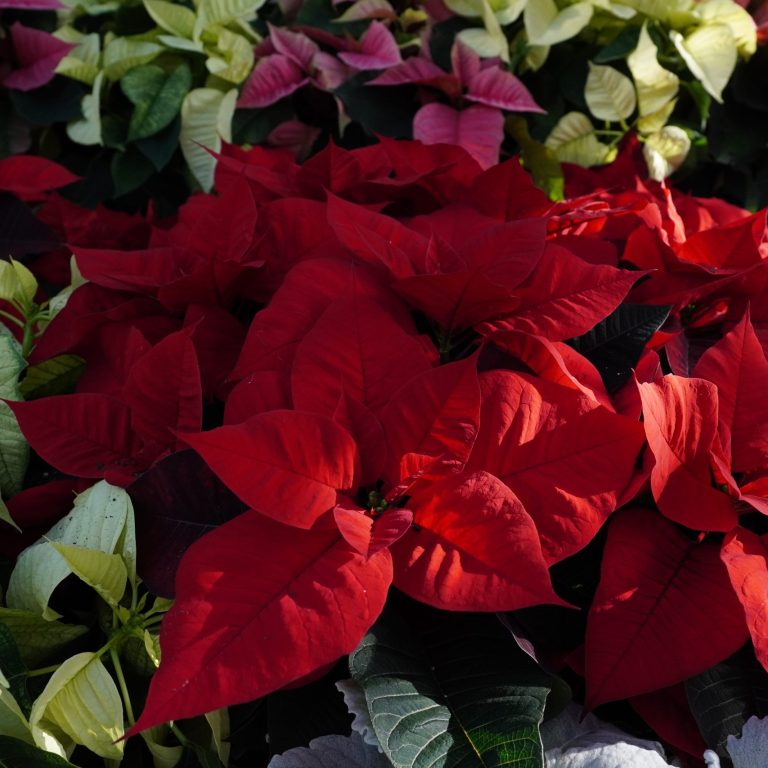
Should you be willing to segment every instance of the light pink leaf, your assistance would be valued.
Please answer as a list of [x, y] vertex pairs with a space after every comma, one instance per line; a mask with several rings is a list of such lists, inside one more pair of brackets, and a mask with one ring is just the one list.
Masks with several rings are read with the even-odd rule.
[[11, 28], [11, 36], [16, 56], [20, 66], [5, 77], [2, 84], [6, 87], [23, 91], [32, 90], [48, 83], [55, 76], [55, 68], [64, 56], [76, 46], [60, 40], [44, 31], [24, 26], [16, 21]]
[[282, 28], [269, 25], [270, 39], [277, 53], [287, 57], [304, 70], [308, 70], [311, 66], [313, 57], [320, 51], [319, 46], [304, 34], [292, 32]]
[[396, 65], [401, 62], [400, 50], [392, 33], [382, 23], [374, 21], [369, 27], [359, 42], [359, 47], [358, 51], [352, 51], [339, 53], [339, 58], [354, 69], [362, 70], [385, 69]]
[[238, 108], [255, 108], [264, 107], [272, 104], [295, 91], [310, 80], [298, 65], [292, 59], [280, 54], [274, 54], [263, 58], [258, 62], [245, 86], [238, 102]]
[[511, 73], [496, 67], [489, 67], [474, 75], [469, 82], [466, 98], [471, 101], [515, 112], [533, 112], [542, 113], [546, 112], [534, 100], [530, 93], [520, 80]]
[[481, 71], [481, 66], [480, 57], [467, 45], [457, 39], [451, 50], [451, 61], [454, 75], [457, 77], [463, 87], [467, 87], [472, 79]]
[[460, 112], [447, 105], [432, 103], [421, 108], [415, 115], [413, 127], [414, 137], [426, 144], [454, 144], [463, 147], [485, 170], [498, 162], [500, 147], [503, 140], [503, 132], [504, 116], [499, 110], [483, 106], [473, 106]]

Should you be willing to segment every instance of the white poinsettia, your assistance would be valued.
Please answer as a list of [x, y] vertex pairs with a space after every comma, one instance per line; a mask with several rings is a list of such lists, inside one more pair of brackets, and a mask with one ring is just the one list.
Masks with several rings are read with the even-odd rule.
[[657, 181], [661, 181], [670, 175], [681, 166], [688, 154], [691, 144], [689, 136], [683, 129], [676, 126], [670, 125], [663, 128], [646, 136], [643, 148], [643, 153], [651, 178]]

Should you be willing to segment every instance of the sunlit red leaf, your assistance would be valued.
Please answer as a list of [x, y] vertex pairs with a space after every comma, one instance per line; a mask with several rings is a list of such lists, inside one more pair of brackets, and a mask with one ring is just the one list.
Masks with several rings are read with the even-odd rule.
[[367, 558], [371, 557], [381, 550], [390, 546], [404, 535], [412, 524], [413, 514], [410, 510], [394, 508], [386, 510], [374, 518], [366, 514], [361, 508], [346, 504], [339, 504], [333, 510], [335, 522], [345, 540], [358, 552]]
[[260, 414], [239, 425], [225, 426], [206, 432], [180, 435], [181, 439], [199, 453], [214, 472], [237, 496], [257, 511], [276, 520], [303, 528], [310, 528], [320, 516], [336, 504], [336, 490], [352, 489], [357, 461], [357, 453], [354, 441], [346, 431], [326, 417], [293, 411], [281, 410]]
[[251, 511], [216, 529], [193, 545], [183, 558], [176, 580], [176, 602], [164, 619], [161, 635], [163, 662], [153, 677], [145, 708], [133, 732], [167, 721], [190, 717], [215, 709], [259, 698], [298, 679], [352, 651], [383, 608], [392, 573], [390, 553], [385, 549], [367, 560], [347, 544], [335, 530], [305, 531], [282, 525]]
[[700, 542], [684, 534], [674, 524], [651, 510], [633, 509], [619, 514], [610, 526], [601, 569], [601, 578], [588, 618], [586, 641], [587, 706], [593, 707], [605, 702], [642, 694], [672, 685], [709, 668], [738, 650], [748, 637], [743, 612], [719, 557], [719, 546], [713, 542]]

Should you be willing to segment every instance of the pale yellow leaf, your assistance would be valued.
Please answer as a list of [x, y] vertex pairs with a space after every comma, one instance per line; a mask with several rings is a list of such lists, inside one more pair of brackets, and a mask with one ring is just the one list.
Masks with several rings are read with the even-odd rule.
[[528, 0], [524, 12], [524, 23], [529, 40], [532, 45], [553, 45], [574, 37], [586, 27], [592, 17], [593, 7], [590, 2], [577, 2], [560, 10], [553, 0]]
[[661, 181], [675, 171], [684, 161], [690, 149], [691, 144], [690, 139], [684, 130], [676, 126], [666, 126], [661, 130], [646, 137], [643, 147], [643, 153], [651, 178], [657, 181]]
[[728, 25], [711, 25], [699, 28], [685, 38], [679, 33], [675, 31], [670, 32], [670, 38], [691, 72], [702, 84], [707, 92], [718, 102], [722, 102], [722, 92], [731, 76], [736, 65], [737, 55], [736, 41]]
[[87, 628], [81, 625], [71, 625], [43, 619], [39, 614], [17, 609], [0, 608], [0, 624], [8, 628], [13, 636], [19, 650], [22, 660], [28, 668], [34, 668], [41, 665], [70, 643], [87, 632]]
[[479, 56], [485, 58], [500, 57], [502, 52], [499, 40], [484, 29], [480, 28], [471, 28], [460, 31], [457, 37], [459, 39]]
[[590, 62], [588, 75], [585, 87], [585, 99], [588, 107], [593, 116], [600, 120], [615, 122], [627, 120], [635, 109], [636, 103], [635, 91], [631, 80], [613, 67], [594, 64]]
[[34, 744], [30, 726], [27, 720], [14, 697], [6, 687], [0, 687], [0, 735], [7, 736], [18, 739], [30, 744]]
[[553, 151], [560, 162], [572, 163], [586, 167], [603, 164], [608, 161], [610, 147], [601, 143], [596, 136], [592, 122], [585, 114], [577, 112], [570, 112], [563, 116], [546, 139], [545, 146]]
[[730, 29], [736, 42], [738, 52], [740, 56], [747, 58], [755, 53], [757, 45], [757, 31], [755, 21], [747, 10], [731, 0], [705, 0], [696, 6], [696, 13], [705, 25], [718, 24], [726, 24]]
[[222, 708], [205, 714], [205, 718], [211, 728], [212, 736], [212, 748], [214, 748], [220, 760], [225, 767], [228, 765], [230, 752], [230, 745], [228, 740], [230, 736], [230, 726], [229, 713], [227, 708]]
[[101, 99], [101, 88], [104, 76], [103, 72], [99, 72], [94, 81], [92, 93], [84, 96], [82, 100], [82, 108], [83, 118], [67, 124], [66, 131], [70, 139], [76, 143], [87, 146], [102, 144], [100, 103]]
[[154, 768], [175, 768], [183, 756], [183, 747], [179, 745], [173, 746], [165, 746], [162, 742], [166, 739], [169, 732], [169, 727], [163, 725], [145, 730], [141, 734], [153, 758], [153, 762]]
[[637, 121], [637, 131], [642, 134], [651, 133], [660, 130], [665, 126], [677, 103], [677, 99], [673, 99], [656, 112], [640, 117]]
[[130, 39], [123, 37], [116, 37], [105, 45], [103, 56], [103, 66], [106, 77], [112, 81], [118, 81], [129, 71], [134, 68], [148, 63], [164, 51], [163, 46], [151, 41]]
[[250, 73], [254, 64], [254, 55], [252, 45], [246, 38], [223, 27], [217, 29], [215, 55], [209, 56], [205, 64], [209, 72], [230, 83], [238, 84], [244, 81]]
[[183, 5], [165, 0], [144, 0], [144, 6], [149, 15], [158, 26], [175, 36], [189, 39], [193, 38], [195, 22], [195, 13]]
[[127, 572], [122, 556], [76, 546], [58, 543], [51, 543], [55, 550], [62, 556], [72, 572], [79, 578], [94, 589], [108, 604], [115, 607], [124, 594], [127, 580]]
[[643, 117], [659, 112], [676, 96], [679, 86], [679, 79], [675, 74], [664, 68], [658, 63], [657, 56], [658, 51], [647, 30], [647, 25], [643, 25], [637, 47], [626, 59], [633, 78], [637, 92], [639, 116]]
[[30, 723], [35, 741], [39, 745], [44, 732], [61, 731], [75, 743], [80, 744], [101, 757], [119, 760], [122, 756], [124, 743], [118, 740], [123, 736], [123, 712], [121, 698], [115, 683], [96, 653], [85, 652], [75, 655], [63, 663], [53, 674], [32, 707]]

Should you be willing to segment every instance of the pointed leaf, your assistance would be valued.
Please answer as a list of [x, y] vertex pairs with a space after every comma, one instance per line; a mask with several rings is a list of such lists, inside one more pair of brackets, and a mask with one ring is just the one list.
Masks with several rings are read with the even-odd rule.
[[600, 120], [616, 122], [628, 119], [636, 108], [636, 94], [631, 80], [614, 68], [603, 65], [596, 65], [589, 62], [589, 74], [585, 86], [585, 99], [588, 107], [593, 116]]
[[127, 571], [122, 558], [118, 555], [110, 554], [82, 547], [57, 543], [52, 543], [53, 548], [63, 557], [71, 572], [91, 587], [111, 606], [115, 608], [125, 592], [127, 580]]
[[524, 14], [525, 28], [530, 44], [536, 46], [550, 46], [567, 40], [578, 34], [590, 21], [593, 11], [593, 5], [589, 2], [577, 2], [560, 11], [553, 0], [537, 0], [526, 3]]
[[164, 619], [161, 637], [163, 660], [152, 681], [146, 706], [135, 728], [139, 730], [172, 719], [186, 718], [217, 708], [256, 699], [302, 677], [350, 652], [381, 611], [391, 579], [391, 561], [388, 551], [382, 551], [366, 561], [333, 530], [304, 531], [269, 520], [255, 512], [248, 512], [207, 535], [189, 549], [178, 572], [176, 601]]
[[685, 38], [677, 31], [670, 31], [669, 36], [692, 74], [700, 81], [706, 91], [718, 102], [722, 102], [722, 91], [732, 75], [737, 59], [737, 50], [736, 41], [730, 28], [724, 24], [711, 24], [697, 28]]
[[651, 486], [660, 511], [671, 519], [695, 530], [729, 531], [737, 522], [737, 516], [729, 496], [712, 486], [711, 473], [713, 445], [716, 439], [718, 412], [717, 390], [712, 384], [702, 379], [690, 379], [669, 375], [658, 382], [638, 384], [643, 407], [644, 424], [649, 446], [656, 460], [651, 476]]
[[297, 747], [275, 756], [271, 759], [268, 768], [325, 768], [332, 765], [336, 768], [387, 768], [391, 765], [385, 756], [374, 746], [368, 744], [355, 732], [348, 736], [332, 735], [316, 738], [309, 742], [309, 747]]
[[75, 655], [63, 663], [53, 674], [33, 706], [29, 720], [38, 746], [44, 746], [48, 728], [54, 727], [59, 730], [76, 744], [81, 744], [101, 757], [120, 760], [123, 753], [123, 741], [116, 741], [123, 737], [123, 711], [121, 698], [116, 686], [97, 654], [86, 652]]
[[37, 613], [8, 608], [0, 608], [0, 623], [11, 631], [15, 639], [25, 665], [31, 669], [39, 666], [56, 654], [74, 640], [86, 633], [88, 629], [84, 626], [67, 624], [57, 621], [49, 621], [44, 619]]
[[[0, 489], [2, 496], [7, 498], [19, 493], [22, 489], [29, 459], [29, 446], [17, 422], [16, 418], [6, 403], [0, 403]], [[0, 339], [0, 397], [11, 400], [18, 400], [22, 398], [17, 378], [27, 365], [21, 354], [16, 341], [9, 335], [1, 334]]]
[[278, 54], [264, 57], [260, 59], [250, 76], [237, 103], [238, 108], [258, 108], [268, 106], [278, 101], [309, 82], [309, 78], [300, 66], [292, 59], [286, 56]]
[[634, 508], [617, 516], [610, 527], [601, 569], [601, 578], [588, 618], [586, 641], [587, 706], [592, 707], [601, 703], [656, 690], [702, 672], [737, 650], [744, 642], [746, 628], [741, 607], [719, 557], [719, 547], [713, 542], [699, 542], [691, 539], [658, 513]]
[[412, 523], [413, 514], [410, 510], [393, 508], [386, 510], [375, 518], [367, 514], [364, 509], [339, 504], [334, 509], [334, 519], [339, 530], [344, 538], [354, 549], [368, 559], [380, 550], [390, 546], [404, 535]]
[[223, 427], [195, 435], [183, 435], [183, 440], [198, 452], [214, 472], [237, 495], [250, 506], [262, 514], [298, 527], [310, 528], [320, 516], [335, 505], [337, 489], [352, 489], [357, 454], [354, 442], [347, 432], [326, 417], [292, 411], [272, 411], [255, 416], [240, 425]]
[[514, 112], [534, 112], [541, 113], [545, 111], [536, 103], [528, 90], [518, 78], [508, 71], [495, 67], [488, 67], [471, 78], [465, 98], [478, 103]]
[[383, 616], [350, 657], [350, 668], [354, 679], [362, 686], [378, 741], [395, 768], [424, 768], [438, 764], [447, 768], [513, 765], [523, 768], [543, 768], [544, 762], [538, 730], [552, 679], [518, 648], [505, 629], [492, 616], [447, 614], [423, 610], [420, 619], [406, 621], [391, 612]]
[[385, 25], [377, 21], [373, 21], [369, 26], [360, 41], [359, 51], [342, 52], [338, 54], [339, 59], [348, 65], [359, 70], [385, 69], [399, 64], [401, 60], [400, 50], [393, 35]]
[[19, 67], [3, 78], [4, 87], [25, 91], [40, 87], [51, 81], [55, 75], [55, 69], [63, 57], [76, 46], [60, 40], [47, 32], [30, 27], [26, 27], [16, 21], [10, 28], [12, 41]]
[[155, 23], [163, 29], [179, 37], [192, 39], [194, 33], [195, 15], [191, 9], [166, 0], [143, 0], [144, 7]]
[[679, 86], [679, 78], [672, 72], [660, 66], [657, 59], [658, 51], [647, 30], [647, 23], [642, 28], [637, 46], [633, 52], [627, 57], [627, 62], [633, 77], [637, 91], [639, 113], [641, 117], [652, 115], [666, 106], [677, 94]]
[[[44, 749], [40, 749], [11, 736], [4, 735], [0, 737], [0, 753], [3, 757], [3, 762], [10, 768], [77, 768], [66, 760]], [[44, 0], [34, 0], [39, 3]], [[56, 0], [50, 0], [51, 4]]]
[[577, 164], [583, 167], [590, 167], [608, 162], [610, 158], [610, 147], [598, 140], [594, 127], [589, 117], [580, 112], [571, 111], [565, 114], [554, 127], [545, 141], [545, 146], [554, 152], [560, 162]]
[[24, 400], [32, 400], [55, 395], [70, 394], [75, 387], [85, 368], [85, 359], [75, 355], [58, 355], [36, 365], [30, 366], [19, 386], [20, 393]]
[[414, 514], [414, 526], [392, 547], [395, 586], [419, 601], [446, 610], [479, 611], [507, 611], [544, 603], [563, 604], [553, 591], [535, 524], [515, 494], [494, 476], [484, 472], [449, 477], [413, 495], [408, 503]]

